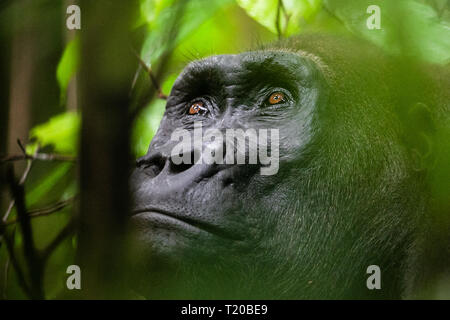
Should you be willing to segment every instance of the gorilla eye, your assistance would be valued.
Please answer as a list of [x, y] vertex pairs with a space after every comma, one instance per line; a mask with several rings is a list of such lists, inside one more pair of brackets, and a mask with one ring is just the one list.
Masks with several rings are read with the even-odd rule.
[[191, 104], [189, 109], [188, 112], [190, 115], [194, 115], [198, 114], [202, 115], [206, 113], [207, 112], [207, 108], [205, 108], [203, 102], [199, 101], [196, 101]]
[[268, 102], [272, 105], [278, 104], [285, 101], [285, 95], [281, 92], [275, 92], [271, 94], [268, 100]]

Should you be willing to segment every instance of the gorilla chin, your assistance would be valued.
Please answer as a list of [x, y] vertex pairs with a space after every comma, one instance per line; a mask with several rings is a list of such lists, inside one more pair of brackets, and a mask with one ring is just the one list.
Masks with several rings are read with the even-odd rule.
[[[437, 149], [425, 147], [427, 142], [439, 146], [434, 133], [439, 124], [428, 119], [448, 119], [448, 97], [443, 97], [448, 71], [434, 69], [433, 73], [443, 72], [435, 78], [425, 72], [427, 91], [401, 76], [405, 72], [394, 58], [386, 56], [373, 46], [358, 40], [319, 35], [305, 35], [275, 43], [267, 47], [239, 54], [214, 56], [190, 63], [177, 79], [168, 98], [165, 113], [146, 155], [138, 160], [130, 182], [134, 201], [130, 232], [130, 282], [136, 291], [148, 298], [157, 299], [393, 299], [413, 296], [428, 275], [448, 272], [448, 264], [422, 265], [429, 250], [424, 239], [431, 214], [427, 162]], [[201, 145], [189, 144], [174, 156], [173, 149], [178, 142], [170, 138], [177, 128], [193, 136], [196, 122], [204, 128], [224, 132], [228, 129], [244, 130], [277, 129], [279, 136], [279, 171], [273, 175], [260, 175], [261, 163], [217, 164], [194, 163], [198, 153], [208, 148], [224, 157], [240, 153], [239, 144], [227, 144], [225, 140], [202, 140]], [[367, 268], [371, 265], [379, 265], [382, 275], [382, 289], [369, 291]], [[244, 154], [247, 161], [250, 156], [252, 139], [247, 137]], [[405, 89], [415, 93], [403, 104]], [[175, 156], [190, 160], [180, 163]], [[417, 170], [417, 156], [423, 166]]]

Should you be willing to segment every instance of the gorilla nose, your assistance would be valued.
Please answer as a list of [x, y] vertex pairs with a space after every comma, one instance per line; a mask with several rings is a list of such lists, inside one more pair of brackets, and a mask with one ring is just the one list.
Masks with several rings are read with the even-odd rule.
[[203, 161], [201, 151], [197, 148], [191, 148], [175, 154], [167, 152], [167, 147], [164, 150], [158, 149], [137, 160], [137, 167], [133, 175], [140, 175], [139, 184], [151, 184], [152, 190], [163, 190], [180, 191], [202, 180], [210, 177], [221, 170], [225, 168], [224, 164], [211, 163]]
[[[164, 145], [152, 148], [148, 154], [137, 161], [137, 167], [143, 170], [149, 176], [155, 178], [161, 174], [172, 175], [177, 175], [189, 171], [196, 173], [214, 171], [214, 168], [222, 168], [225, 161], [224, 155], [225, 151], [225, 143], [216, 141], [211, 141], [203, 144], [179, 148], [177, 150], [177, 145], [173, 143], [165, 143]], [[191, 169], [194, 167], [201, 167], [198, 169]]]

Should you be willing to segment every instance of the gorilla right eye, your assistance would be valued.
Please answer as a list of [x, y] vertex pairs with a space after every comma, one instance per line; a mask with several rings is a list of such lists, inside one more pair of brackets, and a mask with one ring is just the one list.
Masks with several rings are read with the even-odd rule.
[[273, 105], [281, 103], [285, 101], [285, 97], [284, 93], [280, 92], [277, 91], [277, 92], [272, 93], [269, 98], [268, 101], [271, 105]]
[[208, 108], [204, 107], [204, 103], [201, 101], [196, 101], [192, 103], [191, 102], [188, 112], [191, 115], [195, 115], [197, 114], [202, 115], [206, 114], [208, 110], [206, 109]]

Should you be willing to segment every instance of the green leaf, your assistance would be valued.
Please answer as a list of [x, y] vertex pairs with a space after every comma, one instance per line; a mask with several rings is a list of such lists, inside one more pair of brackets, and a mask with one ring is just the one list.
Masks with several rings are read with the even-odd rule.
[[[197, 0], [185, 1], [163, 0], [144, 0], [141, 5], [141, 14], [144, 16], [148, 26], [148, 35], [145, 40], [141, 52], [141, 58], [151, 65], [155, 64], [164, 53], [175, 48], [196, 29], [200, 26], [218, 10], [229, 4], [233, 4], [233, 0]], [[170, 34], [170, 27], [175, 24], [179, 26], [176, 37]], [[181, 5], [183, 14], [181, 18], [181, 22], [175, 20], [177, 11]]]
[[[237, 2], [251, 17], [277, 35], [279, 31], [283, 36], [287, 36], [299, 33], [306, 21], [316, 15], [321, 7], [321, 0], [283, 0], [282, 3], [283, 7], [281, 9], [279, 0], [267, 0], [263, 1], [257, 0], [237, 0]], [[279, 16], [277, 20], [277, 14], [279, 10]], [[279, 20], [279, 26], [276, 25]]]
[[[376, 44], [393, 54], [403, 54], [426, 61], [444, 64], [450, 62], [450, 22], [438, 17], [436, 10], [418, 0], [361, 0], [357, 1], [343, 0], [325, 0], [324, 5], [343, 22], [350, 31]], [[369, 5], [377, 5], [380, 9], [381, 29], [368, 29], [366, 23], [371, 14], [366, 12]]]
[[133, 129], [132, 138], [132, 143], [134, 155], [137, 157], [144, 155], [146, 153], [150, 143], [159, 126], [159, 124], [163, 116], [165, 109], [165, 101], [160, 99], [156, 99], [145, 108], [137, 119]]
[[[142, 156], [146, 153], [150, 143], [158, 128], [164, 113], [166, 101], [160, 99], [156, 99], [148, 105], [141, 113], [134, 124], [132, 135], [132, 140], [133, 152], [136, 157]], [[176, 74], [172, 74], [162, 83], [162, 91], [167, 95], [169, 94], [174, 83], [178, 75]]]
[[79, 60], [80, 44], [79, 37], [77, 36], [67, 44], [60, 61], [57, 67], [56, 75], [57, 79], [61, 92], [61, 102], [63, 105], [66, 97], [66, 92], [70, 81], [78, 69], [79, 64]]
[[[46, 175], [41, 181], [40, 179], [38, 186], [32, 189], [31, 191], [27, 192], [26, 199], [27, 205], [28, 207], [32, 206], [42, 199], [45, 195], [49, 193], [55, 186], [68, 172], [73, 165], [73, 163], [62, 163], [58, 164], [56, 168], [52, 170], [50, 174]], [[67, 197], [66, 193], [63, 198]], [[75, 194], [71, 192], [70, 195]]]
[[[80, 123], [80, 116], [75, 112], [67, 112], [53, 117], [47, 122], [37, 126], [32, 129], [30, 135], [31, 139], [36, 139], [36, 143], [43, 147], [51, 145], [55, 152], [67, 154], [75, 154], [77, 149]], [[32, 152], [36, 145], [35, 143], [27, 147], [27, 152], [33, 153]]]
[[155, 28], [159, 22], [158, 18], [160, 15], [162, 10], [169, 8], [173, 5], [174, 0], [142, 0], [140, 7], [141, 19], [147, 23], [151, 28]]

